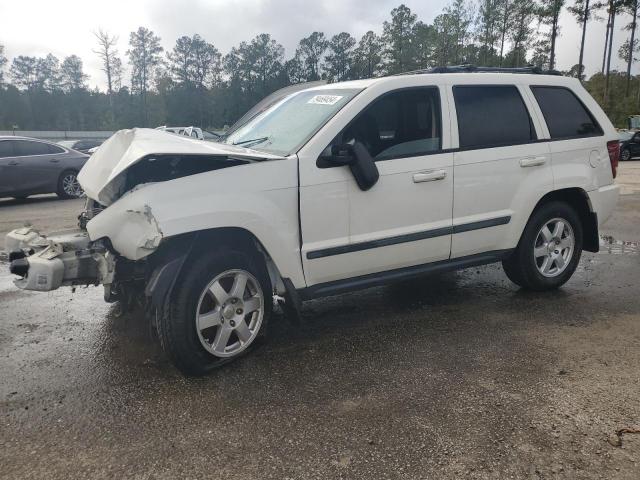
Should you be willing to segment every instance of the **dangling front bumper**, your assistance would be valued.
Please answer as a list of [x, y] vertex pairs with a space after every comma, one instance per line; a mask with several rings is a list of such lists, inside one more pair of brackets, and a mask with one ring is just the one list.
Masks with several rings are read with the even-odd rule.
[[91, 241], [86, 231], [78, 229], [57, 232], [47, 235], [42, 235], [34, 228], [30, 226], [14, 230], [6, 235], [5, 248], [9, 255], [11, 273], [21, 277], [13, 281], [20, 289], [40, 291], [51, 291], [63, 286], [112, 284], [115, 271], [115, 256], [102, 245]]

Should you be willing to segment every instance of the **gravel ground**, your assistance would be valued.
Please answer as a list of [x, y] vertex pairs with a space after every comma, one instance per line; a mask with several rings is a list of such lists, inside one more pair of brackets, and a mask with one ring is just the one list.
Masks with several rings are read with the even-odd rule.
[[[184, 379], [166, 360], [139, 313], [118, 318], [113, 307], [102, 302], [100, 289], [63, 290], [41, 294], [15, 290], [5, 263], [0, 268], [0, 478], [130, 478], [325, 479], [504, 478], [640, 479], [640, 434], [615, 435], [620, 428], [640, 427], [640, 302], [638, 298], [640, 221], [640, 161], [623, 164], [619, 180], [625, 189], [618, 209], [603, 230], [603, 248], [599, 254], [585, 253], [575, 277], [560, 291], [545, 294], [521, 292], [505, 278], [498, 264], [311, 302], [303, 308], [308, 327], [296, 330], [277, 316], [272, 325], [269, 342], [251, 355], [202, 379]], [[25, 202], [0, 201], [0, 231], [17, 227], [26, 217], [45, 229], [73, 226], [82, 202], [43, 197]]]

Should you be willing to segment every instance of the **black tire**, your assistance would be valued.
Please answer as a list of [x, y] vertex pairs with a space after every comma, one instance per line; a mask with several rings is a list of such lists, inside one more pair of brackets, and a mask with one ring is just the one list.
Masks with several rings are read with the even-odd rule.
[[631, 160], [631, 153], [629, 149], [627, 148], [625, 148], [621, 150], [620, 156], [620, 160], [622, 161], [626, 161]]
[[71, 199], [80, 198], [83, 194], [82, 190], [77, 194], [72, 194], [65, 191], [64, 184], [66, 178], [72, 176], [77, 182], [77, 176], [78, 172], [74, 170], [64, 170], [60, 175], [58, 181], [56, 194], [62, 199]]
[[[583, 230], [580, 218], [576, 211], [566, 203], [558, 201], [552, 201], [537, 208], [531, 216], [525, 228], [517, 247], [510, 257], [502, 262], [505, 273], [512, 282], [526, 289], [537, 291], [544, 291], [558, 288], [569, 280], [573, 274], [579, 262], [583, 244]], [[535, 245], [539, 233], [546, 223], [557, 218], [562, 219], [568, 223], [573, 231], [574, 241], [573, 253], [565, 269], [555, 277], [546, 277], [539, 271], [534, 254]]]
[[[194, 259], [185, 265], [173, 291], [158, 319], [158, 334], [162, 347], [174, 365], [184, 374], [190, 376], [200, 376], [208, 373], [212, 370], [243, 356], [260, 344], [264, 342], [273, 305], [272, 288], [264, 262], [260, 260], [258, 255], [223, 247], [219, 251], [193, 255]], [[196, 313], [201, 295], [209, 283], [224, 272], [237, 269], [247, 271], [257, 280], [262, 290], [264, 300], [263, 304], [264, 312], [258, 332], [250, 345], [234, 356], [223, 358], [217, 357], [207, 351], [201, 343], [196, 325]]]

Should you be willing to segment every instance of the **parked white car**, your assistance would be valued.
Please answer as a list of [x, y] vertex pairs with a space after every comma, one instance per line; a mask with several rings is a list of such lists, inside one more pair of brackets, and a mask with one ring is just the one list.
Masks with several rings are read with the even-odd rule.
[[181, 135], [193, 138], [200, 140], [204, 140], [204, 136], [202, 130], [198, 127], [188, 126], [190, 127], [176, 127], [160, 126], [155, 129], [179, 135]]
[[445, 69], [440, 73], [418, 73], [317, 86], [293, 93], [255, 116], [219, 143], [201, 142], [145, 128], [117, 132], [88, 161], [78, 178], [89, 200], [79, 230], [45, 237], [32, 228], [19, 229], [6, 236], [17, 286], [31, 290], [52, 290], [62, 285], [103, 284], [107, 302], [143, 295], [154, 310], [161, 344], [180, 371], [200, 375], [247, 352], [264, 334], [271, 315], [274, 294], [285, 298], [289, 313], [298, 311], [301, 301], [433, 273], [501, 261], [510, 280], [527, 289], [540, 290], [556, 289], [572, 277], [583, 250], [599, 250], [598, 227], [610, 216], [619, 195], [614, 180], [619, 154], [619, 138], [609, 119], [576, 79], [550, 75], [501, 72], [468, 73]]

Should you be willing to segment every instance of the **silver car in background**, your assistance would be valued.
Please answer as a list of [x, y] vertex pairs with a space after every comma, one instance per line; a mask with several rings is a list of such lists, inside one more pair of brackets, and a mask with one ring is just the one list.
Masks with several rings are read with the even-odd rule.
[[96, 148], [100, 146], [105, 140], [85, 139], [80, 140], [67, 140], [56, 142], [60, 145], [66, 148], [75, 150], [85, 154], [89, 154], [91, 150]]
[[61, 198], [77, 198], [82, 196], [83, 192], [77, 180], [77, 175], [89, 156], [50, 142], [32, 138], [12, 136], [0, 136], [0, 197], [13, 197], [17, 199], [22, 199], [35, 194], [55, 193]]

